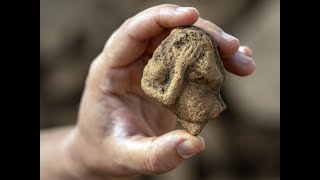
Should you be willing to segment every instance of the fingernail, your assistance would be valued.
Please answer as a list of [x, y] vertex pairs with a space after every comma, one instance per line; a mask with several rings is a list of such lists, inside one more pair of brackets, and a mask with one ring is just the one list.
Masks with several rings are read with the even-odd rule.
[[182, 142], [178, 145], [177, 150], [180, 155], [184, 158], [187, 159], [185, 158], [190, 158], [192, 156], [196, 154], [194, 145], [188, 140], [186, 140]]
[[186, 12], [192, 9], [195, 9], [192, 7], [177, 7], [177, 9], [176, 10], [180, 12]]
[[203, 137], [199, 135], [198, 136], [199, 140], [200, 139], [202, 145], [203, 143], [202, 149], [201, 147], [201, 151], [203, 151], [205, 147], [205, 141]]
[[240, 46], [239, 49], [239, 51], [248, 56], [252, 56], [252, 50], [247, 46]]
[[244, 53], [246, 48], [248, 47], [245, 46], [240, 46], [239, 49], [239, 51], [245, 54], [246, 53]]
[[228, 41], [238, 40], [238, 39], [231, 35], [224, 32], [223, 32], [221, 36], [223, 36], [221, 37]]
[[245, 55], [241, 52], [240, 51], [236, 53], [236, 56], [238, 56], [237, 58], [239, 63], [244, 64], [242, 65], [246, 65], [250, 63], [251, 63], [255, 64], [254, 60], [252, 58]]

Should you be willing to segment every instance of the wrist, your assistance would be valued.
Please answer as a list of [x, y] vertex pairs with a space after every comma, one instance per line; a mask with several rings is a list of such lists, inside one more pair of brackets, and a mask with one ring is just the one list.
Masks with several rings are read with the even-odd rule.
[[[84, 147], [81, 147], [81, 138], [77, 127], [73, 127], [70, 131], [66, 136], [62, 142], [60, 147], [61, 147], [63, 166], [65, 170], [68, 177], [73, 180], [80, 180], [85, 179], [100, 180], [99, 178], [93, 177], [93, 173], [90, 172], [90, 168], [86, 166], [85, 162], [83, 160], [83, 152], [82, 152]], [[88, 153], [87, 156], [89, 155]]]
[[[97, 168], [92, 164], [93, 162], [89, 159], [92, 158], [92, 154], [88, 149], [90, 145], [86, 143], [84, 139], [79, 132], [79, 129], [75, 126], [68, 134], [64, 140], [61, 147], [63, 154], [63, 158], [64, 162], [63, 165], [69, 178], [73, 180], [80, 180], [84, 179], [97, 180], [103, 180], [107, 179], [114, 180], [130, 180], [134, 177], [120, 177], [109, 175], [106, 173], [108, 169], [103, 170], [106, 172], [98, 172]], [[106, 155], [101, 154], [102, 157]], [[103, 168], [98, 168], [101, 169]]]
[[66, 176], [71, 179], [74, 180], [80, 179], [81, 175], [83, 172], [82, 167], [81, 169], [82, 165], [78, 162], [76, 152], [74, 152], [74, 148], [76, 140], [76, 127], [73, 127], [66, 135], [62, 141], [60, 146], [59, 147], [62, 157], [61, 159], [62, 163], [62, 167], [65, 171]]
[[60, 150], [62, 157], [61, 159], [62, 163], [62, 167], [64, 170], [64, 176], [68, 177], [68, 179], [75, 180], [89, 179], [96, 180], [100, 180], [99, 178], [93, 177], [93, 173], [90, 173], [90, 168], [86, 166], [85, 162], [83, 160], [83, 147], [81, 147], [81, 139], [77, 126], [70, 129], [70, 130], [66, 135], [61, 142], [60, 146]]

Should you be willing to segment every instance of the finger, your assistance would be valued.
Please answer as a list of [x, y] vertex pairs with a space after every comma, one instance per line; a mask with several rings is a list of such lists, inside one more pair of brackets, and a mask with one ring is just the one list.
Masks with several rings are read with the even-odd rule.
[[166, 37], [170, 34], [171, 30], [172, 29], [169, 29], [164, 32], [158, 35], [150, 40], [146, 50], [145, 51], [144, 55], [148, 57], [147, 60], [147, 61], [151, 58], [153, 54], [156, 49]]
[[195, 25], [199, 27], [204, 30], [212, 36], [214, 37], [214, 38], [217, 42], [218, 49], [222, 59], [225, 68], [229, 71], [237, 75], [242, 76], [246, 76], [252, 73], [255, 69], [255, 64], [252, 58], [252, 54], [251, 50], [247, 47], [243, 46], [240, 47], [240, 44], [238, 39], [226, 33], [220, 28], [216, 25], [209, 21], [199, 18]]
[[243, 53], [243, 54], [252, 58], [252, 51], [249, 47], [245, 46], [240, 46], [239, 49], [239, 51]]
[[204, 150], [205, 146], [205, 143], [202, 137], [198, 136], [194, 136], [190, 134], [184, 130], [176, 130], [158, 137], [144, 138], [134, 143], [130, 144], [130, 149], [128, 146], [128, 150], [125, 155], [131, 157], [130, 161], [130, 168], [134, 168], [137, 173], [150, 174], [158, 174], [170, 171], [174, 169], [183, 162], [183, 160], [187, 159], [196, 154]]
[[222, 57], [224, 66], [227, 70], [231, 72], [240, 76], [246, 76], [252, 74], [255, 69], [255, 63], [253, 59], [251, 57], [247, 56], [241, 52], [239, 51], [233, 55], [224, 57]]
[[132, 62], [140, 56], [145, 50], [149, 40], [150, 39], [166, 31], [167, 29], [176, 27], [181, 26], [191, 25], [196, 22], [199, 16], [198, 12], [195, 8], [189, 7], [180, 7], [176, 5], [166, 4], [153, 7], [143, 11], [142, 12], [127, 20], [111, 37], [106, 44], [104, 51], [106, 58], [105, 58], [108, 62], [107, 64], [114, 67], [127, 65]]
[[212, 36], [213, 36], [217, 43], [219, 51], [219, 53], [223, 56], [231, 55], [237, 52], [239, 48], [240, 44], [239, 40], [236, 38], [224, 32], [223, 30], [213, 23], [207, 20], [200, 18], [199, 18], [197, 22], [194, 25], [202, 29]]

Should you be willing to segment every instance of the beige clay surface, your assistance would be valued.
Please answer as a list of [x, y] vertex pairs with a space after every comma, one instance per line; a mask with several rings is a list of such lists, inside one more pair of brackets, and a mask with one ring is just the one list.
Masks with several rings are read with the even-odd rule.
[[207, 122], [217, 117], [226, 107], [220, 95], [220, 88], [225, 79], [226, 73], [220, 58], [214, 39], [199, 28], [195, 27], [180, 27], [172, 30], [169, 36], [165, 39], [162, 42], [154, 52], [152, 57], [145, 66], [141, 83], [142, 88], [147, 95], [155, 99], [173, 112], [178, 118], [183, 127], [187, 129], [191, 134], [195, 135], [199, 134]]

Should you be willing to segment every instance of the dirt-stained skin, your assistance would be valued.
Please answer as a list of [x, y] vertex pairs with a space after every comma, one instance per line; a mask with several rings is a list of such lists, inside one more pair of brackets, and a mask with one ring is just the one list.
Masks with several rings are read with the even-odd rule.
[[217, 117], [226, 107], [220, 95], [220, 89], [226, 77], [226, 73], [219, 55], [216, 43], [212, 37], [197, 27], [181, 27], [173, 29], [168, 37], [164, 39], [155, 51], [152, 57], [148, 62], [144, 69], [141, 85], [144, 92], [149, 96], [161, 103], [177, 116], [182, 126], [188, 130], [191, 134], [195, 135], [199, 134], [208, 121]]

